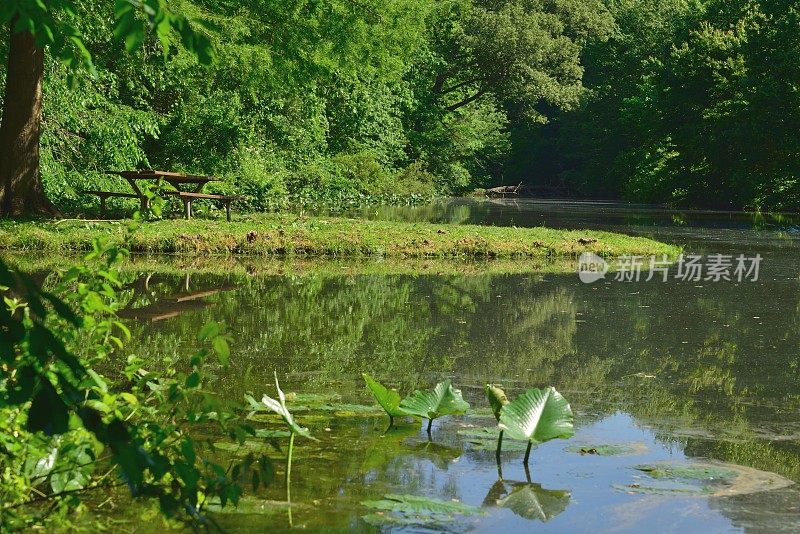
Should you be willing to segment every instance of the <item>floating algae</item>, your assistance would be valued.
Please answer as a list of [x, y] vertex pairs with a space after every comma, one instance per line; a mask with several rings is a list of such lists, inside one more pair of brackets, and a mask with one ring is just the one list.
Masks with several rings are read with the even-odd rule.
[[632, 468], [648, 476], [645, 482], [638, 480], [631, 484], [622, 485], [618, 484], [612, 485], [616, 489], [632, 493], [713, 497], [741, 495], [782, 488], [792, 485], [792, 481], [779, 475], [744, 466], [719, 462], [657, 462], [659, 463], [637, 465]]

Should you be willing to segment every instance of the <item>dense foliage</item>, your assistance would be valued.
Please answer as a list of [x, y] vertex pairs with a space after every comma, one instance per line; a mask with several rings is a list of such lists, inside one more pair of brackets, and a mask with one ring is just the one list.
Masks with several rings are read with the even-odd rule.
[[624, 197], [634, 200], [731, 208], [788, 209], [800, 208], [800, 163], [796, 133], [800, 120], [798, 101], [800, 3], [790, 0], [607, 0], [607, 4], [617, 24], [609, 41], [591, 43], [584, 49], [585, 83], [590, 90], [577, 112], [561, 115], [544, 129], [521, 128], [514, 131], [516, 174], [526, 181], [583, 196]]
[[[55, 43], [46, 63], [42, 167], [49, 195], [61, 208], [85, 208], [90, 201], [77, 193], [83, 188], [114, 185], [100, 171], [111, 168], [153, 167], [221, 175], [227, 179], [220, 189], [245, 193], [252, 208], [261, 209], [292, 203], [299, 204], [360, 202], [368, 196], [397, 201], [466, 190], [489, 182], [500, 173], [509, 149], [507, 102], [513, 101], [523, 120], [542, 120], [541, 102], [558, 110], [575, 106], [582, 91], [579, 52], [584, 40], [605, 33], [611, 22], [600, 3], [571, 0], [449, 0], [432, 3], [420, 0], [384, 0], [311, 2], [306, 0], [242, 1], [175, 0], [168, 3], [171, 11], [185, 15], [201, 35], [212, 43], [214, 60], [209, 67], [200, 63], [205, 54], [188, 53], [179, 39], [165, 40], [161, 34], [119, 29], [112, 0], [78, 2], [68, 30], [81, 35], [97, 77], [65, 65]], [[8, 28], [2, 29], [2, 46], [7, 47]]]
[[[796, 131], [800, 118], [797, 93], [800, 5], [794, 0], [437, 0], [369, 0], [358, 2], [173, 0], [169, 11], [186, 15], [201, 38], [213, 44], [211, 52], [190, 53], [178, 38], [119, 27], [111, 0], [80, 1], [66, 28], [81, 35], [86, 48], [64, 53], [70, 43], [50, 42], [44, 89], [43, 171], [49, 196], [64, 209], [87, 209], [93, 201], [78, 194], [87, 187], [126, 187], [101, 173], [102, 169], [154, 167], [221, 175], [226, 179], [218, 190], [245, 194], [252, 209], [270, 209], [287, 205], [350, 204], [370, 199], [398, 202], [499, 184], [527, 183], [538, 192], [722, 207], [795, 208], [800, 204]], [[8, 27], [0, 29], [0, 56], [7, 55]], [[76, 59], [90, 57], [94, 60], [75, 71]]]
[[118, 267], [127, 255], [124, 249], [97, 244], [85, 263], [58, 274], [54, 292], [43, 292], [32, 278], [11, 270], [0, 260], [0, 288], [4, 300], [0, 316], [0, 531], [15, 531], [33, 527], [68, 530], [87, 500], [113, 498], [116, 487], [125, 487], [132, 496], [157, 500], [164, 517], [200, 525], [208, 522], [208, 507], [237, 503], [242, 493], [241, 479], [257, 488], [272, 476], [272, 465], [266, 457], [250, 455], [242, 461], [225, 462], [216, 458], [206, 437], [212, 430], [240, 443], [256, 431], [241, 418], [241, 408], [212, 394], [215, 379], [207, 370], [227, 367], [229, 355], [228, 338], [216, 323], [208, 323], [197, 335], [198, 348], [189, 360], [166, 357], [156, 363], [151, 355], [130, 354], [121, 362], [119, 356], [131, 332], [116, 316], [122, 284]]

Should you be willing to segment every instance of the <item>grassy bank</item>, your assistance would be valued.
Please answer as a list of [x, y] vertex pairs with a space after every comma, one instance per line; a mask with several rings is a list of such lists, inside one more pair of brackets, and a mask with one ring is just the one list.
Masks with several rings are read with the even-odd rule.
[[[369, 256], [399, 258], [457, 258], [461, 257], [526, 258], [570, 257], [588, 250], [608, 257], [626, 254], [649, 255], [677, 255], [679, 248], [645, 238], [598, 231], [569, 231], [544, 228], [518, 228], [375, 221], [325, 217], [312, 217], [289, 214], [255, 214], [238, 217], [233, 223], [215, 220], [164, 220], [145, 224], [135, 233], [129, 246], [132, 252], [207, 255], [212, 254], [308, 256]], [[126, 234], [126, 223], [122, 221], [92, 222], [70, 220], [55, 222], [0, 222], [0, 249], [18, 251], [75, 251], [89, 249], [94, 239], [99, 237], [114, 242], [122, 243]]]

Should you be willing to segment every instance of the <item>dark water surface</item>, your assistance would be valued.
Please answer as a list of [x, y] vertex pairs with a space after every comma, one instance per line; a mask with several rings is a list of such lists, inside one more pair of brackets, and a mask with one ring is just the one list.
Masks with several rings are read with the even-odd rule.
[[[366, 209], [360, 216], [459, 223], [605, 229], [645, 235], [683, 245], [688, 253], [762, 256], [758, 281], [685, 281], [615, 282], [612, 276], [590, 285], [582, 283], [576, 274], [450, 275], [337, 274], [336, 267], [270, 276], [203, 275], [142, 277], [127, 315], [135, 328], [132, 350], [146, 354], [190, 354], [197, 330], [208, 320], [222, 320], [235, 339], [231, 369], [222, 382], [223, 393], [239, 400], [244, 392], [275, 395], [271, 377], [275, 368], [286, 391], [323, 394], [312, 403], [296, 398], [297, 417], [321, 442], [296, 441], [292, 493], [293, 527], [332, 531], [473, 531], [477, 532], [800, 531], [800, 491], [790, 482], [800, 483], [800, 224], [796, 218], [719, 213], [685, 213], [599, 203], [460, 200], [417, 208]], [[528, 387], [553, 385], [567, 397], [576, 413], [575, 438], [544, 443], [534, 450], [528, 474], [521, 465], [524, 452], [510, 444], [503, 455], [501, 482], [492, 443], [474, 438], [475, 428], [495, 426], [481, 391], [485, 382], [501, 383], [512, 396]], [[402, 425], [384, 434], [386, 417], [355, 405], [372, 405], [359, 374], [365, 371], [405, 393], [450, 377], [477, 413], [435, 421], [430, 443], [419, 423]], [[218, 514], [219, 523], [231, 532], [275, 531], [289, 528], [279, 454], [266, 447], [277, 462], [277, 478], [268, 490], [247, 498], [237, 513]], [[387, 494], [411, 494], [479, 506], [484, 515], [416, 520], [414, 525], [387, 525], [392, 517], [360, 504]], [[662, 461], [680, 465], [735, 464], [736, 477], [699, 486], [693, 481], [655, 478], [633, 467]], [[614, 455], [581, 454], [579, 450], [618, 445]], [[272, 418], [257, 421], [258, 428], [279, 428]]]

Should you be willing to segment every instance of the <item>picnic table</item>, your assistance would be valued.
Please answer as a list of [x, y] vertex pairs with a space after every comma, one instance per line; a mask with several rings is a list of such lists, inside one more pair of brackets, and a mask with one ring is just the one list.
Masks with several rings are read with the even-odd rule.
[[126, 180], [133, 192], [124, 192], [89, 190], [82, 191], [83, 193], [99, 196], [101, 204], [101, 214], [106, 212], [106, 200], [110, 197], [136, 198], [140, 199], [142, 211], [148, 210], [149, 204], [149, 199], [138, 185], [140, 181], [156, 182], [162, 180], [174, 187], [174, 191], [162, 191], [163, 194], [180, 197], [184, 204], [184, 211], [186, 219], [191, 219], [192, 213], [192, 202], [197, 199], [219, 200], [225, 205], [227, 221], [231, 222], [231, 202], [240, 198], [235, 196], [202, 193], [203, 189], [208, 182], [221, 181], [221, 178], [156, 170], [133, 170], [129, 171], [106, 171], [106, 174], [118, 175]]

